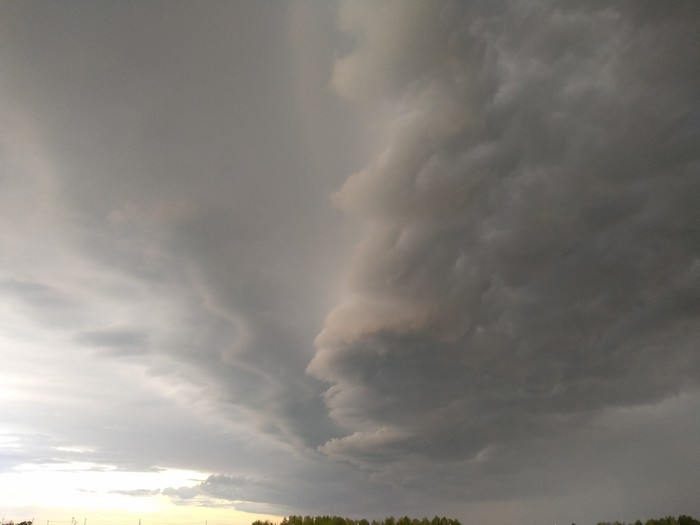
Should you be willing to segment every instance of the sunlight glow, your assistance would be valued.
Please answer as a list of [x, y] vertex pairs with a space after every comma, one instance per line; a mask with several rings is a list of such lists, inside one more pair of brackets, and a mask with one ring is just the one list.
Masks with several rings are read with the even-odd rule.
[[[6, 517], [15, 521], [34, 519], [37, 525], [47, 524], [76, 525], [89, 522], [93, 525], [130, 522], [134, 525], [197, 524], [201, 523], [247, 525], [258, 519], [269, 519], [279, 522], [279, 516], [238, 511], [228, 502], [196, 497], [189, 501], [178, 502], [161, 493], [166, 488], [194, 487], [208, 477], [209, 473], [180, 469], [168, 469], [140, 472], [118, 470], [116, 466], [86, 462], [47, 462], [19, 465], [10, 472], [0, 473], [0, 505], [5, 511]], [[42, 502], [40, 507], [35, 506], [37, 500]]]
[[[205, 479], [208, 474], [186, 470], [167, 469], [151, 472], [139, 472], [119, 471], [114, 465], [102, 465], [86, 462], [23, 464], [14, 468], [12, 472], [0, 474], [0, 504], [4, 507], [30, 505], [37, 500], [37, 494], [44, 506], [65, 509], [119, 509], [131, 512], [157, 512], [162, 505], [157, 498], [147, 497], [150, 491], [156, 496], [162, 488], [192, 486]], [[144, 491], [145, 497], [134, 496], [129, 493], [135, 491]]]

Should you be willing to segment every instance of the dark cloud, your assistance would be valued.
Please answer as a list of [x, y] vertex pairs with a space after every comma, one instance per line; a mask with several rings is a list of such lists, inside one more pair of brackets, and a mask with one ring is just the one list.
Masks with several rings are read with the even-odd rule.
[[[369, 480], [363, 475], [345, 465], [327, 463], [298, 465], [289, 470], [289, 464], [279, 463], [274, 471], [258, 470], [253, 474], [215, 474], [193, 487], [164, 488], [161, 493], [175, 498], [182, 504], [195, 503], [210, 506], [235, 505], [238, 509], [261, 513], [270, 513], [279, 515], [302, 514], [311, 508], [322, 514], [341, 513], [354, 516], [357, 512], [357, 501], [361, 502], [364, 516], [383, 513], [387, 507], [403, 507], [409, 502], [401, 493], [382, 481]], [[233, 467], [231, 473], [241, 469]]]
[[[352, 292], [328, 316], [308, 371], [333, 385], [324, 394], [331, 416], [347, 433], [319, 447], [326, 455], [383, 473], [391, 465], [404, 476], [422, 477], [423, 468], [454, 471], [448, 461], [462, 462], [462, 494], [476, 498], [522, 495], [527, 481], [517, 474], [547, 464], [532, 447], [550, 447], [585, 427], [606, 410], [655, 404], [684, 391], [697, 391], [700, 363], [697, 351], [700, 278], [698, 151], [697, 111], [700, 79], [697, 7], [683, 2], [655, 17], [646, 3], [609, 5], [571, 3], [406, 3], [347, 4], [341, 18], [358, 41], [352, 52], [337, 62], [334, 83], [342, 94], [365, 103], [393, 106], [385, 147], [369, 166], [351, 176], [333, 198], [339, 205], [368, 224], [351, 266]], [[479, 479], [479, 490], [468, 489], [469, 481]], [[531, 467], [522, 464], [523, 455], [533, 457]], [[386, 32], [386, 19], [399, 21]]]
[[19, 466], [90, 464], [111, 473], [195, 470], [204, 481], [185, 487], [115, 486], [115, 495], [169, 498], [181, 505], [231, 507], [258, 512], [365, 516], [450, 514], [468, 523], [591, 521], [699, 511], [689, 488], [697, 486], [700, 269], [700, 155], [700, 18], [694, 2], [511, 2], [401, 1], [310, 4], [293, 0], [284, 6], [258, 3], [212, 4], [10, 3], [1, 5], [0, 106], [0, 309], [2, 453], [0, 483]]

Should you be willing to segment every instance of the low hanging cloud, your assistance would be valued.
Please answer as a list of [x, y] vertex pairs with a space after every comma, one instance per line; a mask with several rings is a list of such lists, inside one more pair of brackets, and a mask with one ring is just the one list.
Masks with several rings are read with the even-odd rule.
[[286, 7], [256, 2], [186, 5], [165, 15], [159, 3], [80, 3], [80, 16], [56, 3], [2, 3], [1, 94], [0, 278], [2, 374], [0, 482], [12, 487], [15, 470], [41, 477], [45, 466], [110, 465], [116, 474], [181, 469], [198, 473], [186, 481], [115, 483], [104, 489], [139, 498], [169, 498], [178, 504], [282, 513], [366, 516], [451, 514], [465, 523], [581, 523], [697, 512], [699, 409], [700, 201], [700, 32], [697, 1], [596, 3], [573, 1], [337, 1], [318, 6], [291, 0]]
[[683, 392], [697, 392], [700, 374], [700, 176], [700, 106], [700, 29], [696, 7], [692, 2], [593, 4], [576, 2], [469, 2], [346, 3], [341, 11], [341, 26], [356, 39], [352, 52], [336, 61], [333, 83], [339, 93], [361, 108], [374, 108], [385, 120], [385, 144], [370, 164], [347, 179], [332, 199], [365, 226], [349, 269], [349, 292], [327, 317], [307, 372], [329, 384], [324, 396], [330, 415], [345, 433], [319, 446], [322, 453], [376, 472], [403, 474], [430, 461], [461, 462], [454, 474], [506, 471], [553, 435], [569, 436], [617, 409], [657, 404]]

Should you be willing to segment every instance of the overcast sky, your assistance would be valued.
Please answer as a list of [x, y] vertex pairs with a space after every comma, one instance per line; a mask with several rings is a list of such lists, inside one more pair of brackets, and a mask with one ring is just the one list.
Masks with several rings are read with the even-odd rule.
[[249, 523], [259, 515], [324, 514], [363, 517], [448, 515], [472, 525], [578, 523], [700, 513], [700, 3], [693, 1], [333, 1], [28, 1], [0, 3], [0, 508], [6, 519], [68, 520], [123, 516]]

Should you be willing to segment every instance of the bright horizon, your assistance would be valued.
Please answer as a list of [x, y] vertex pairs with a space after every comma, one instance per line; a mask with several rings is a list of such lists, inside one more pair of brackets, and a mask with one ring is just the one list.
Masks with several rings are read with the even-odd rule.
[[[5, 514], [5, 522], [12, 520], [16, 523], [32, 519], [35, 525], [72, 523], [73, 518], [78, 525], [89, 521], [92, 525], [118, 523], [138, 523], [142, 525], [185, 524], [208, 523], [212, 525], [224, 524], [247, 525], [258, 519], [276, 521], [281, 520], [282, 516], [272, 514], [238, 511], [231, 507], [229, 502], [211, 499], [201, 502], [205, 505], [178, 505], [170, 498], [159, 493], [163, 486], [192, 487], [212, 474], [192, 471], [165, 470], [152, 472], [129, 472], [117, 471], [107, 465], [95, 465], [56, 464], [37, 469], [35, 465], [24, 467], [18, 466], [15, 473], [0, 475], [0, 506]], [[128, 494], [133, 487], [138, 487], [142, 495]], [[36, 504], [37, 493], [42, 494], [40, 506]], [[217, 502], [224, 507], [214, 507]], [[77, 487], [89, 487], [88, 491]]]

